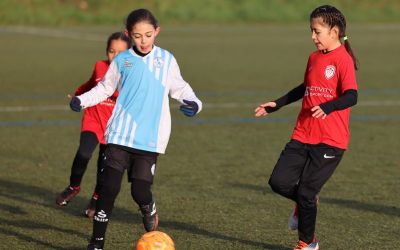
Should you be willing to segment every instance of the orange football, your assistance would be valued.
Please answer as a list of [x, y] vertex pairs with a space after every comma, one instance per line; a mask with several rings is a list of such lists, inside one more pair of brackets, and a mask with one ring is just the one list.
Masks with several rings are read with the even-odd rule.
[[141, 236], [141, 237], [137, 242], [136, 246], [136, 250], [175, 250], [174, 242], [173, 241], [170, 236], [169, 237], [166, 233], [159, 231], [150, 231], [152, 232], [148, 232]]

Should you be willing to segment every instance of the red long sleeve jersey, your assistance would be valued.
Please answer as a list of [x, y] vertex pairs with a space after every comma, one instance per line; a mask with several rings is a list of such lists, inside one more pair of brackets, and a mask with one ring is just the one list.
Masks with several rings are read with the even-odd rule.
[[326, 54], [318, 50], [310, 55], [304, 79], [306, 89], [302, 104], [302, 108], [298, 116], [297, 122], [291, 138], [309, 144], [317, 144], [322, 143], [347, 150], [350, 135], [349, 128], [350, 108], [333, 112], [326, 117], [326, 119], [312, 117], [312, 113], [311, 108], [326, 102], [337, 99], [347, 90], [352, 89], [357, 90], [356, 76], [352, 58], [347, 52], [343, 45]]
[[[113, 95], [108, 98], [104, 101], [94, 106], [86, 108], [84, 111], [84, 114], [82, 120], [81, 132], [86, 131], [94, 132], [98, 139], [99, 143], [105, 144], [105, 140], [104, 136], [109, 118], [110, 118], [116, 102], [116, 98], [118, 97], [118, 91], [115, 91]], [[88, 81], [77, 88], [75, 92], [75, 96], [80, 95], [90, 90], [100, 82], [103, 78], [107, 71], [109, 67], [109, 62], [105, 60], [100, 60], [95, 63], [94, 69], [91, 77]]]

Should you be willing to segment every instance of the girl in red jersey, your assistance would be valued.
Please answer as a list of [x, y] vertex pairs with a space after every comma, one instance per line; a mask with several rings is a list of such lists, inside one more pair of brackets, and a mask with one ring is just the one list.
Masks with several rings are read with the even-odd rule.
[[[94, 216], [95, 206], [101, 185], [100, 174], [103, 167], [103, 155], [105, 148], [105, 142], [104, 135], [107, 123], [114, 107], [118, 93], [117, 91], [104, 101], [95, 106], [85, 109], [82, 121], [80, 143], [71, 168], [70, 183], [56, 198], [56, 203], [60, 206], [65, 206], [79, 193], [81, 181], [90, 159], [98, 143], [100, 143], [97, 165], [97, 178], [95, 190], [91, 199], [85, 211], [85, 215], [90, 218]], [[110, 35], [108, 39], [106, 48], [107, 60], [101, 60], [96, 62], [91, 78], [87, 82], [83, 84], [76, 90], [74, 95], [80, 95], [90, 90], [100, 82], [106, 73], [113, 58], [121, 52], [129, 48], [131, 43], [129, 38], [122, 32], [117, 32]]]
[[273, 191], [296, 202], [295, 215], [298, 219], [297, 227], [299, 239], [295, 250], [317, 250], [319, 246], [314, 234], [317, 214], [317, 195], [323, 186], [331, 176], [338, 165], [348, 145], [349, 137], [349, 127], [350, 107], [357, 103], [357, 87], [355, 70], [357, 70], [357, 62], [346, 35], [346, 23], [345, 18], [339, 10], [332, 6], [325, 5], [317, 8], [310, 14], [310, 24], [312, 35], [312, 40], [318, 49], [309, 56], [303, 84], [298, 86], [279, 99], [259, 105], [255, 110], [255, 117], [265, 116], [288, 104], [303, 98], [302, 105], [290, 142], [287, 143], [276, 164], [269, 180], [269, 184]]

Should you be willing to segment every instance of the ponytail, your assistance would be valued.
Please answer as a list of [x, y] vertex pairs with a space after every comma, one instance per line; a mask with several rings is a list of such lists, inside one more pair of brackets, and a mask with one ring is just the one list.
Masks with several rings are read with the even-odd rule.
[[351, 57], [352, 57], [355, 70], [358, 70], [359, 66], [358, 68], [358, 61], [353, 51], [349, 41], [346, 38], [344, 41], [344, 45], [347, 51]]

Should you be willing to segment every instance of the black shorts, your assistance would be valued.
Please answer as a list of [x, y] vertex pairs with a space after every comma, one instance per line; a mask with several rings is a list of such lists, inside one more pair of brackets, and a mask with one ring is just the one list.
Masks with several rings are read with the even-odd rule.
[[305, 188], [312, 198], [320, 191], [323, 186], [331, 176], [335, 170], [342, 158], [345, 150], [322, 143], [315, 145], [305, 144], [296, 140], [291, 140], [285, 147], [281, 154], [279, 159], [274, 168], [269, 182], [275, 186], [279, 186], [280, 189], [291, 190], [296, 186], [299, 186], [299, 191]]
[[156, 169], [156, 165], [158, 153], [151, 152], [133, 149], [128, 149], [122, 146], [111, 144], [107, 144], [107, 147], [105, 151], [105, 161], [106, 167], [110, 167], [115, 169], [123, 173], [126, 169], [128, 173], [128, 181], [130, 182], [134, 179], [138, 179], [147, 181], [153, 184], [153, 181]]

